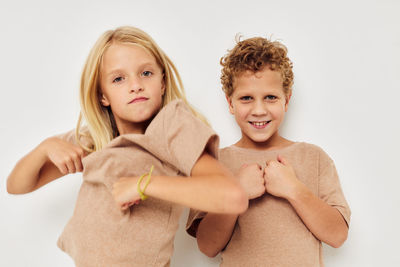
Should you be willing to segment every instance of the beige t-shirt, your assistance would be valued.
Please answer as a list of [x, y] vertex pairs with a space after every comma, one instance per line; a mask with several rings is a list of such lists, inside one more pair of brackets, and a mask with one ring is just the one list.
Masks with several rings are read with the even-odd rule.
[[[122, 176], [139, 176], [149, 171], [154, 164], [153, 175], [177, 176], [175, 175], [190, 176], [192, 168], [205, 148], [211, 155], [216, 156], [218, 145], [218, 137], [210, 128], [192, 114], [181, 100], [177, 100], [166, 105], [156, 116], [147, 128], [145, 134], [129, 134], [120, 136], [111, 141], [107, 146], [100, 151], [94, 152], [83, 159], [83, 182], [79, 193], [74, 212], [58, 241], [58, 246], [74, 259], [76, 266], [88, 267], [131, 266], [168, 266], [173, 252], [173, 239], [178, 226], [178, 221], [183, 208], [178, 205], [150, 197], [124, 212], [119, 209], [113, 199], [111, 193], [112, 184]], [[60, 137], [71, 142], [75, 142], [74, 135], [70, 132]]]
[[[221, 266], [254, 266], [289, 267], [298, 266], [317, 267], [324, 266], [322, 256], [322, 249], [321, 242], [309, 231], [288, 201], [284, 199], [275, 197], [267, 193], [261, 197], [251, 200], [247, 211], [239, 216], [230, 241], [221, 253], [222, 259]], [[350, 210], [344, 197], [333, 161], [329, 157], [321, 148], [308, 143], [298, 142], [279, 150], [271, 151], [260, 151], [231, 146], [220, 150], [219, 158], [233, 173], [237, 173], [243, 164], [259, 163], [264, 169], [266, 161], [276, 159], [278, 154], [283, 155], [293, 167], [298, 178], [316, 195], [341, 213], [348, 225], [350, 221]], [[192, 211], [188, 223], [188, 232], [193, 235], [200, 219], [206, 214]]]

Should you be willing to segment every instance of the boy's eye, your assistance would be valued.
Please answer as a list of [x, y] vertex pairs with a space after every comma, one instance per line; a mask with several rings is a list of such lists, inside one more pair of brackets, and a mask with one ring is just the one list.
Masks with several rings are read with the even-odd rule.
[[277, 97], [273, 95], [269, 95], [265, 97], [267, 100], [276, 100], [277, 98]]
[[250, 96], [244, 96], [239, 98], [241, 99], [239, 100], [248, 101], [252, 99], [252, 97]]
[[150, 71], [144, 71], [143, 73], [142, 71], [142, 76], [143, 76], [147, 77], [152, 75], [152, 72]]
[[123, 79], [123, 77], [116, 77], [113, 81], [113, 83], [117, 83], [122, 81]]

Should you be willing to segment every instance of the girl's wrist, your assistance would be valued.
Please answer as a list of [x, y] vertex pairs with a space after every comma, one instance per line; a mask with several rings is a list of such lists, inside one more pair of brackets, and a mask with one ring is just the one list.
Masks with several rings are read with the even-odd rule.
[[50, 139], [54, 137], [51, 137], [46, 139], [39, 144], [36, 149], [36, 157], [44, 162], [50, 161], [49, 154], [49, 146], [51, 146], [51, 141]]

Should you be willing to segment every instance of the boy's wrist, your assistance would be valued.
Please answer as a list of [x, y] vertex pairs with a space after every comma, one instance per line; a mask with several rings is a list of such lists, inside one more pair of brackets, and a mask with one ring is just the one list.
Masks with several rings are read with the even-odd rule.
[[303, 199], [308, 196], [311, 192], [304, 184], [299, 181], [298, 181], [288, 193], [288, 194], [285, 198], [290, 202], [297, 202], [302, 200]]

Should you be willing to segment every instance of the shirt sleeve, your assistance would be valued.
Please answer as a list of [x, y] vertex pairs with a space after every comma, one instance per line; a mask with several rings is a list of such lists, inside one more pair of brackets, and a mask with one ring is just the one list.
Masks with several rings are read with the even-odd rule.
[[182, 100], [177, 100], [170, 103], [162, 109], [157, 117], [157, 121], [148, 126], [151, 128], [147, 130], [150, 134], [154, 149], [157, 150], [157, 157], [161, 160], [168, 163], [176, 168], [186, 176], [190, 176], [193, 166], [205, 150], [214, 157], [217, 158], [219, 139], [215, 132], [207, 125], [193, 114]]
[[67, 132], [56, 135], [54, 136], [61, 139], [65, 141], [76, 145], [77, 144], [75, 136], [75, 129], [71, 129], [73, 130], [67, 131]]
[[349, 227], [351, 212], [342, 190], [338, 176], [336, 168], [333, 161], [324, 151], [320, 150], [319, 157], [319, 197], [325, 202], [339, 211], [345, 220]]
[[[73, 129], [71, 130], [54, 136], [61, 139], [67, 142], [71, 143], [75, 145], [79, 145], [76, 139], [76, 134], [75, 129]], [[82, 127], [81, 131], [80, 132], [80, 140], [81, 144], [89, 148], [90, 148], [93, 146], [93, 142], [92, 142], [90, 137], [89, 136], [89, 132], [87, 128], [88, 127]]]
[[190, 209], [186, 225], [186, 232], [193, 237], [196, 237], [198, 227], [201, 221], [207, 214], [207, 212], [200, 211], [192, 209]]

